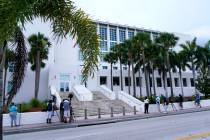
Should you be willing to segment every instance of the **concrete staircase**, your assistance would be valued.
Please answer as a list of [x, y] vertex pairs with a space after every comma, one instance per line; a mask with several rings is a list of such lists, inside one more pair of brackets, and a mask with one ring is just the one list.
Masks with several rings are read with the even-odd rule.
[[[71, 101], [73, 109], [75, 116], [84, 116], [84, 109], [87, 109], [87, 115], [90, 116], [94, 116], [98, 114], [98, 109], [99, 107], [101, 111], [101, 115], [108, 114], [112, 113], [111, 112], [111, 108], [113, 108], [113, 113], [115, 114], [119, 114], [123, 112], [123, 107], [125, 107], [125, 111], [126, 113], [134, 111], [132, 110], [134, 109], [122, 101], [120, 100], [111, 100], [104, 96], [102, 93], [98, 92], [93, 92], [93, 101], [78, 101], [78, 98], [77, 100], [75, 95]], [[62, 93], [60, 93], [61, 98], [63, 99], [68, 97], [68, 94]]]

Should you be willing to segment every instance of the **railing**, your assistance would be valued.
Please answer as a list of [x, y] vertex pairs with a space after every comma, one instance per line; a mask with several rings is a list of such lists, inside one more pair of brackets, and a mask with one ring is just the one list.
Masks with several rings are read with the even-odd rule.
[[143, 112], [144, 108], [144, 103], [130, 95], [122, 91], [119, 91], [117, 96], [119, 100], [121, 100], [129, 105], [133, 107], [135, 106], [137, 111]]
[[72, 90], [73, 91], [75, 96], [76, 96], [79, 101], [92, 101], [93, 99], [93, 95], [87, 88], [82, 85], [77, 85], [73, 87]]
[[116, 98], [116, 94], [104, 85], [101, 85], [100, 88], [99, 88], [101, 93], [111, 100], [115, 100]]
[[136, 115], [137, 113], [136, 107], [134, 106], [132, 110], [128, 109], [123, 106], [117, 107], [111, 107], [108, 109], [101, 108], [97, 108], [97, 107], [89, 109], [85, 108], [82, 109], [76, 108], [73, 107], [73, 113], [75, 119], [76, 117], [76, 119], [80, 117], [81, 118], [85, 119], [92, 118], [100, 118], [98, 119], [105, 117], [103, 118], [119, 116], [132, 115]]

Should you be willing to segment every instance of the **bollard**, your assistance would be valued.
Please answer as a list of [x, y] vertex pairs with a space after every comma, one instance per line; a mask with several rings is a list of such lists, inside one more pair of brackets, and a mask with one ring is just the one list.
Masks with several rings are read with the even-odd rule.
[[101, 116], [101, 111], [99, 107], [98, 109], [98, 117], [100, 120]]
[[134, 115], [136, 115], [136, 106], [134, 106]]
[[123, 116], [125, 116], [125, 107], [123, 105]]
[[111, 117], [115, 116], [113, 114], [113, 107], [111, 107]]
[[85, 120], [86, 118], [87, 120], [87, 109], [84, 109]]

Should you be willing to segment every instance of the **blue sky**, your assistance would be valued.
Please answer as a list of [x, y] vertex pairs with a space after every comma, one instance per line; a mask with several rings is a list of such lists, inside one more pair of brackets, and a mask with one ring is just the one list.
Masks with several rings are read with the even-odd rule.
[[93, 19], [97, 19], [111, 22], [123, 24], [134, 25], [140, 27], [155, 29], [162, 31], [167, 31], [174, 32], [185, 33], [197, 36], [202, 42], [210, 39], [210, 0], [73, 0], [77, 6], [81, 8], [90, 15]]
[[[204, 43], [210, 39], [210, 7], [209, 9], [210, 4], [210, 0], [73, 0], [76, 6], [83, 9], [92, 19], [96, 19], [106, 21], [133, 26], [149, 28], [162, 31], [174, 32], [185, 33], [198, 37], [200, 43]], [[34, 20], [33, 25], [29, 24], [26, 27], [27, 30], [25, 32], [27, 37], [30, 34], [35, 33], [39, 31], [45, 34], [51, 36], [50, 27], [49, 29], [50, 24], [48, 23], [46, 24], [40, 23], [40, 20]]]

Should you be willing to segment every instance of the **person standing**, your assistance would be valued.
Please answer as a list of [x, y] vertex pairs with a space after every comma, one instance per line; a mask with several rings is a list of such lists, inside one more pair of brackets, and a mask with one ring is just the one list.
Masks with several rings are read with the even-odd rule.
[[157, 94], [156, 99], [156, 103], [158, 111], [161, 112], [160, 107], [160, 98]]
[[17, 126], [16, 119], [17, 121], [17, 108], [15, 104], [13, 103], [12, 102], [9, 108], [9, 113], [11, 120], [11, 127], [13, 127], [13, 123], [14, 121], [14, 125]]
[[183, 97], [180, 93], [179, 95], [179, 104], [181, 111], [183, 108]]
[[195, 101], [196, 107], [200, 107], [201, 109], [200, 100], [200, 95], [197, 93], [195, 96]]
[[49, 100], [48, 104], [47, 105], [47, 123], [51, 123], [51, 120], [53, 111], [53, 107], [52, 100]]
[[168, 101], [166, 97], [162, 95], [163, 99], [163, 106], [165, 110], [165, 113], [167, 113], [168, 105], [169, 104]]
[[68, 118], [70, 122], [70, 103], [68, 99], [66, 99], [63, 101], [64, 115], [64, 123], [67, 123], [68, 120]]
[[63, 122], [64, 122], [64, 108], [63, 104], [64, 100], [62, 102], [61, 100], [60, 107], [60, 121]]
[[174, 104], [174, 100], [173, 97], [169, 97], [169, 102], [173, 110], [173, 111], [177, 111], [177, 110]]
[[143, 113], [148, 114], [149, 104], [149, 100], [146, 96], [144, 101], [145, 107], [145, 112]]

